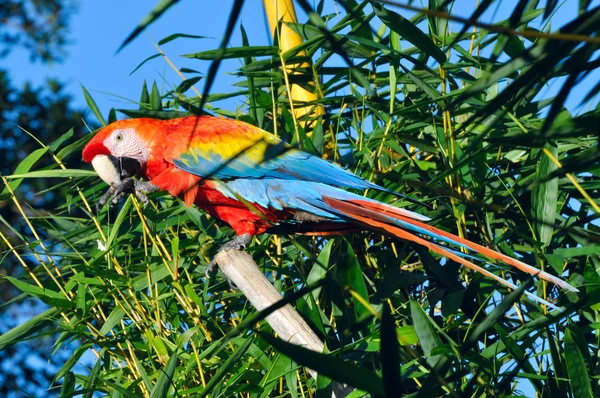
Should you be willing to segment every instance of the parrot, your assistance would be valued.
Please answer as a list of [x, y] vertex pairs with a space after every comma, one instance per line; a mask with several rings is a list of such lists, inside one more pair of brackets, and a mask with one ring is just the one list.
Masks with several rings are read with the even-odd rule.
[[[336, 164], [293, 147], [267, 131], [239, 120], [203, 115], [162, 120], [149, 118], [123, 119], [102, 128], [84, 147], [82, 157], [110, 187], [98, 202], [99, 210], [108, 202], [115, 204], [126, 195], [135, 194], [144, 204], [148, 203], [147, 194], [166, 190], [170, 195], [181, 198], [188, 206], [195, 205], [232, 228], [237, 236], [218, 250], [244, 250], [256, 235], [264, 233], [296, 233], [328, 236], [368, 229], [424, 246], [431, 251], [487, 276], [512, 289], [518, 287], [474, 262], [499, 261], [552, 283], [567, 291], [578, 292], [576, 288], [559, 278], [511, 257], [433, 226], [430, 219], [415, 212], [360, 195], [349, 191], [369, 189], [401, 195], [369, 181]], [[550, 303], [526, 291], [532, 299], [557, 308]], [[214, 271], [216, 264], [210, 263], [208, 273]]]

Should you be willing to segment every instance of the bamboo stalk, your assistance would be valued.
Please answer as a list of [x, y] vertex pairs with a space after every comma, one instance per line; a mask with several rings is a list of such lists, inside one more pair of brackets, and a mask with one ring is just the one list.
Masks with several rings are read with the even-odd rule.
[[[232, 250], [219, 252], [214, 259], [223, 273], [245, 296], [258, 311], [265, 309], [281, 300], [282, 296], [261, 271], [250, 255], [243, 251]], [[282, 339], [316, 352], [323, 352], [324, 345], [300, 315], [291, 305], [287, 304], [272, 313], [265, 318], [267, 322], [278, 335]], [[338, 398], [347, 396], [353, 389], [340, 383], [333, 382], [333, 388], [332, 397]], [[311, 376], [316, 380], [318, 374], [313, 370], [307, 369]]]
[[[302, 38], [288, 26], [284, 23], [278, 24], [281, 22], [286, 22], [297, 23], [297, 19], [294, 6], [292, 0], [263, 0], [264, 9], [269, 23], [271, 33], [273, 37], [277, 35], [280, 49], [282, 54], [295, 47], [302, 44]], [[298, 102], [304, 104], [317, 100], [317, 95], [296, 84], [292, 84], [288, 91], [290, 102], [293, 104]], [[309, 123], [302, 119], [306, 116], [311, 116], [315, 117], [323, 114], [323, 110], [322, 106], [299, 106], [293, 105], [292, 107], [295, 117], [300, 120], [301, 125], [305, 126]], [[284, 74], [295, 74], [294, 68], [305, 68], [310, 70], [310, 63], [303, 63], [301, 64], [290, 64], [284, 65]], [[305, 56], [306, 52], [302, 51], [295, 55], [299, 56]]]

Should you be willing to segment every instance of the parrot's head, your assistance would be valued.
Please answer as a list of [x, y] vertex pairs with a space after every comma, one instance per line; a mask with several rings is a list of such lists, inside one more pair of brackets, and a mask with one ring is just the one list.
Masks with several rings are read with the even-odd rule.
[[[83, 149], [83, 160], [91, 164], [98, 175], [108, 184], [112, 186], [118, 185], [122, 179], [136, 175], [145, 167], [149, 157], [149, 149], [146, 138], [147, 132], [143, 122], [147, 119], [130, 119], [115, 122], [101, 129]], [[150, 123], [155, 122], [151, 119]]]

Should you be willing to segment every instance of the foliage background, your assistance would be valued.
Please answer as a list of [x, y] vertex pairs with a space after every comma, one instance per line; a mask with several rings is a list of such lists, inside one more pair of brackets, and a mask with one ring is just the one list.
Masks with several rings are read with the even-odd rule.
[[[366, 232], [333, 239], [261, 236], [250, 248], [252, 255], [326, 343], [331, 353], [316, 370], [334, 379], [346, 381], [375, 395], [443, 396], [492, 395], [598, 396], [598, 328], [597, 197], [598, 81], [585, 81], [576, 114], [564, 108], [565, 101], [585, 76], [596, 71], [600, 11], [585, 2], [558, 4], [517, 1], [509, 19], [474, 28], [448, 22], [444, 15], [409, 14], [388, 4], [339, 2], [339, 15], [299, 0], [310, 22], [292, 27], [302, 35], [313, 66], [285, 75], [280, 65], [298, 62], [294, 51], [282, 55], [276, 47], [248, 42], [234, 49], [196, 52], [191, 40], [189, 55], [206, 74], [184, 68], [185, 83], [163, 82], [143, 87], [137, 110], [122, 110], [128, 116], [170, 117], [200, 112], [201, 102], [192, 84], [211, 86], [211, 67], [221, 56], [239, 61], [237, 88], [206, 96], [206, 111], [245, 120], [279, 134], [304, 149], [337, 161], [368, 179], [429, 204], [430, 208], [398, 199], [397, 203], [430, 216], [435, 224], [554, 272], [582, 289], [578, 295], [566, 294], [538, 281], [524, 287], [567, 308], [554, 313], [478, 275], [474, 275], [419, 248]], [[18, 224], [2, 214], [5, 260], [29, 271], [4, 280], [28, 296], [39, 298], [49, 306], [47, 312], [0, 337], [0, 353], [25, 338], [61, 331], [56, 348], [75, 340], [80, 346], [55, 376], [63, 396], [100, 391], [116, 396], [169, 394], [175, 390], [179, 395], [302, 396], [326, 390], [327, 380], [314, 381], [297, 365], [315, 357], [269, 339], [269, 327], [264, 322], [240, 323], [254, 313], [239, 292], [229, 290], [222, 279], [203, 281], [203, 269], [219, 245], [232, 237], [230, 230], [176, 200], [159, 194], [145, 210], [130, 198], [118, 208], [97, 213], [90, 208], [104, 190], [92, 173], [62, 161], [77, 160], [87, 137], [42, 137], [42, 150], [30, 149], [0, 198], [24, 223]], [[317, 92], [326, 113], [304, 129], [303, 121], [294, 120], [286, 93], [294, 82]], [[580, 7], [578, 19], [559, 28], [549, 25], [555, 13], [566, 7]], [[99, 356], [89, 374], [72, 368], [89, 349]], [[86, 92], [91, 111], [100, 125], [115, 119], [116, 112], [102, 115]], [[427, 8], [451, 14], [455, 3], [430, 2]], [[246, 106], [231, 111], [218, 102], [234, 96]], [[471, 18], [474, 22], [487, 8], [499, 7], [499, 2], [482, 2]], [[316, 282], [322, 284], [301, 299], [289, 295]], [[494, 271], [516, 281], [526, 281], [522, 275], [491, 266]], [[37, 185], [51, 178], [62, 178], [47, 191]], [[57, 200], [37, 208], [33, 204], [46, 195]], [[392, 196], [367, 192], [382, 201], [396, 201]], [[158, 4], [166, 9], [176, 2], [164, 1]], [[553, 34], [541, 38], [537, 28]], [[521, 39], [514, 31], [531, 33]]]

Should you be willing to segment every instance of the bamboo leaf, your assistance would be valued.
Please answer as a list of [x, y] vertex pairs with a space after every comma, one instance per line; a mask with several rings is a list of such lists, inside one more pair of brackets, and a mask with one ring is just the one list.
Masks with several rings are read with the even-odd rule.
[[124, 310], [120, 307], [114, 307], [113, 309], [102, 326], [101, 331], [100, 329], [100, 334], [105, 335], [113, 329], [121, 320], [125, 314]]
[[152, 390], [150, 396], [152, 398], [164, 398], [168, 396], [168, 393], [173, 384], [173, 379], [178, 359], [179, 350], [177, 348], [171, 355], [165, 367], [161, 371], [157, 381]]
[[[136, 66], [129, 75], [131, 76], [145, 64], [149, 61], [156, 58], [160, 57], [161, 55], [162, 54], [158, 53], [148, 57]], [[144, 82], [144, 87], [145, 85], [145, 80]]]
[[20, 174], [14, 174], [5, 177], [8, 179], [13, 179], [36, 178], [60, 178], [83, 177], [87, 177], [98, 176], [94, 171], [87, 170], [67, 169], [58, 169], [56, 170], [47, 170], [31, 171], [26, 173]]
[[384, 396], [384, 391], [382, 379], [374, 373], [367, 369], [352, 364], [329, 355], [319, 353], [303, 348], [273, 337], [262, 332], [260, 336], [277, 350], [300, 364], [309, 368], [332, 379], [352, 386], [370, 393], [377, 396]]
[[246, 341], [237, 348], [232, 355], [227, 358], [222, 364], [207, 384], [205, 388], [199, 393], [199, 396], [205, 396], [216, 387], [220, 380], [230, 367], [243, 356], [253, 343], [253, 339], [246, 339]]
[[158, 45], [163, 45], [168, 43], [174, 40], [180, 38], [199, 39], [208, 38], [205, 36], [195, 35], [179, 33], [175, 33], [177, 34], [172, 34], [162, 39], [158, 42]]
[[160, 0], [159, 2], [134, 30], [130, 33], [117, 50], [117, 54], [119, 52], [127, 45], [133, 40], [144, 30], [151, 24], [160, 18], [161, 15], [178, 2], [178, 0]]
[[371, 2], [372, 6], [375, 12], [385, 25], [400, 35], [402, 39], [409, 41], [428, 55], [435, 59], [440, 64], [444, 64], [447, 59], [443, 51], [424, 33], [416, 26], [408, 20], [395, 12], [389, 10], [377, 3]]
[[[543, 151], [540, 151], [541, 155], [539, 163], [536, 172], [536, 180], [545, 181], [533, 187], [532, 196], [532, 205], [534, 220], [535, 220], [538, 234], [538, 239], [543, 243], [543, 247], [550, 245], [554, 231], [554, 226], [557, 214], [557, 206], [559, 193], [558, 178], [546, 179], [558, 168]], [[555, 145], [549, 144], [545, 146], [550, 152], [554, 158], [558, 158], [558, 149]]]
[[[226, 48], [221, 55], [221, 59], [225, 59], [249, 57], [274, 56], [278, 54], [278, 48], [270, 46], [246, 46], [244, 47], [238, 47]], [[210, 50], [206, 51], [183, 55], [184, 57], [203, 60], [213, 60], [217, 59], [220, 53], [220, 50]]]
[[419, 304], [413, 300], [411, 300], [410, 305], [411, 315], [420, 344], [426, 357], [428, 363], [433, 367], [440, 361], [441, 357], [440, 355], [430, 355], [434, 349], [442, 344], [442, 342], [438, 334], [432, 324], [432, 322]]
[[581, 352], [575, 342], [571, 331], [568, 328], [565, 332], [565, 337], [564, 350], [571, 386], [574, 396], [580, 398], [593, 397], [593, 394], [588, 371]]
[[91, 111], [93, 112], [96, 117], [98, 121], [102, 126], [106, 126], [106, 122], [93, 98], [88, 91], [82, 84], [81, 87], [87, 104]]
[[[44, 155], [48, 151], [48, 147], [44, 147], [36, 150], [32, 152], [19, 163], [14, 172], [16, 176], [17, 175], [27, 173]], [[23, 180], [24, 179], [20, 178], [10, 182], [10, 187], [13, 192], [19, 187]], [[4, 200], [10, 197], [10, 192], [5, 187], [0, 195], [0, 200]]]
[[20, 342], [28, 338], [52, 324], [58, 315], [59, 312], [57, 308], [50, 308], [44, 312], [26, 321], [12, 329], [0, 335], [0, 351], [4, 350], [7, 347]]

